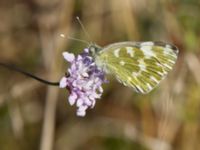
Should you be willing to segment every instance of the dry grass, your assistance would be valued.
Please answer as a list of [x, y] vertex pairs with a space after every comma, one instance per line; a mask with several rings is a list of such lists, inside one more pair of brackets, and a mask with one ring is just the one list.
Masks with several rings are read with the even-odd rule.
[[170, 42], [176, 44], [180, 50], [178, 61], [174, 69], [158, 88], [148, 95], [139, 95], [135, 93], [130, 89], [122, 86], [114, 80], [109, 84], [105, 85], [105, 90], [103, 98], [98, 102], [94, 110], [88, 111], [86, 118], [79, 118], [75, 116], [75, 108], [71, 108], [68, 104], [66, 91], [55, 87], [44, 86], [36, 81], [28, 80], [23, 76], [0, 68], [0, 133], [0, 150], [7, 150], [14, 149], [19, 150], [34, 149], [47, 150], [66, 150], [85, 149], [89, 150], [132, 149], [173, 150], [193, 150], [199, 149], [200, 127], [199, 129], [200, 87], [200, 79], [199, 75], [200, 65], [199, 54], [200, 14], [200, 3], [194, 0], [188, 1], [154, 0], [150, 1], [146, 0], [112, 0], [108, 1], [104, 0], [83, 0], [47, 1], [32, 0], [28, 1], [22, 0], [8, 1], [4, 0], [0, 2], [0, 59], [4, 62], [12, 62], [20, 66], [33, 73], [52, 81], [59, 80], [64, 73], [66, 69], [62, 56], [62, 51], [70, 51], [76, 53], [80, 52], [85, 45], [59, 37], [61, 33], [82, 39], [88, 40], [81, 29], [75, 18], [78, 14], [87, 30], [94, 41], [103, 46], [109, 43], [128, 40], [139, 41], [157, 40]]

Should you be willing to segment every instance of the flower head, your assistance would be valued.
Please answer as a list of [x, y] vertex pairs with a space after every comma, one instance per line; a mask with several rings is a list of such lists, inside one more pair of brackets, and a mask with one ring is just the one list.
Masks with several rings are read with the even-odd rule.
[[66, 61], [67, 60], [70, 64], [71, 62], [71, 66], [68, 70], [69, 75], [64, 77], [60, 80], [60, 88], [66, 88], [69, 90], [70, 94], [68, 99], [70, 104], [70, 105], [74, 105], [75, 103], [78, 108], [77, 111], [77, 115], [80, 116], [85, 116], [87, 108], [93, 108], [96, 102], [97, 101], [95, 100], [100, 98], [103, 92], [102, 83], [106, 82], [105, 78], [104, 73], [102, 70], [97, 67], [93, 59], [89, 54], [87, 49], [85, 49], [84, 52], [76, 57], [72, 53], [64, 52], [63, 55]]

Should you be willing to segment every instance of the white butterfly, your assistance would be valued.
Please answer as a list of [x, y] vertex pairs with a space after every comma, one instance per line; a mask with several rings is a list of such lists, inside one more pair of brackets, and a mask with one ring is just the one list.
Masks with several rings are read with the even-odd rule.
[[145, 94], [149, 92], [157, 86], [160, 82], [168, 73], [173, 67], [177, 59], [178, 51], [177, 47], [173, 45], [162, 42], [121, 42], [115, 43], [102, 48], [96, 44], [92, 44], [89, 46], [89, 50], [94, 58], [96, 65], [102, 69], [106, 72], [114, 75], [120, 83], [122, 83], [126, 86], [133, 88], [137, 92]]

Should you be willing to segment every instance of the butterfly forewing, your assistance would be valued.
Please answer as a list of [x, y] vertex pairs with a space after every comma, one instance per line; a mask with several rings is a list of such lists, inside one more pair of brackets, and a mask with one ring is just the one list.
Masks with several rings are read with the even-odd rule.
[[165, 77], [172, 68], [175, 63], [177, 59], [178, 50], [175, 46], [161, 42], [120, 42], [122, 43], [117, 43], [109, 45], [101, 50], [96, 57], [95, 60], [98, 66], [101, 67], [115, 76], [116, 76], [117, 80], [122, 83], [126, 86], [131, 87], [137, 92], [145, 94], [149, 92], [158, 85], [161, 80]]

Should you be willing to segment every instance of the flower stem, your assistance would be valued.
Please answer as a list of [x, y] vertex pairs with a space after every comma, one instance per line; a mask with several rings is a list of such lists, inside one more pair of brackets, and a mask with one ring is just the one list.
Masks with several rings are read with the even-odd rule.
[[40, 78], [30, 73], [23, 70], [22, 69], [15, 66], [11, 64], [8, 64], [0, 62], [0, 66], [1, 66], [8, 69], [22, 74], [29, 77], [34, 79], [42, 83], [54, 86], [59, 86], [59, 82], [51, 82]]

